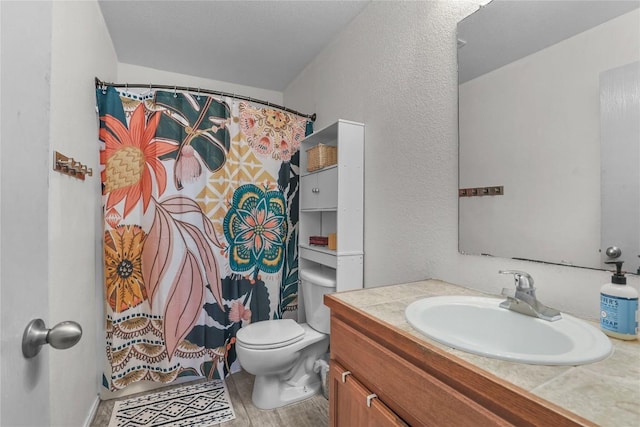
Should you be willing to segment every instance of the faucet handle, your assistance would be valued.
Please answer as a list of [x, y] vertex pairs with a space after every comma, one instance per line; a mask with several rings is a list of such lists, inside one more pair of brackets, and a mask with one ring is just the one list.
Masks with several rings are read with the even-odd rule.
[[510, 274], [514, 275], [515, 283], [517, 289], [519, 290], [534, 289], [534, 281], [531, 275], [523, 271], [513, 270], [499, 270], [499, 274]]
[[516, 290], [512, 288], [502, 288], [501, 295], [502, 296], [512, 299], [516, 299]]

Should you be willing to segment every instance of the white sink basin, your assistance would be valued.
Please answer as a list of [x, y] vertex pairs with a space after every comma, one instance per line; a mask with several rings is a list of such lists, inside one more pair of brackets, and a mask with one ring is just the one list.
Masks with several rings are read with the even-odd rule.
[[520, 314], [498, 306], [505, 299], [465, 296], [443, 296], [422, 299], [412, 303], [404, 310], [407, 321], [416, 329], [428, 337], [445, 345], [472, 353], [499, 359], [532, 364], [555, 365], [579, 365], [595, 362], [606, 358], [611, 352], [612, 346], [610, 340], [601, 331], [587, 323], [562, 312], [562, 319], [552, 322]]

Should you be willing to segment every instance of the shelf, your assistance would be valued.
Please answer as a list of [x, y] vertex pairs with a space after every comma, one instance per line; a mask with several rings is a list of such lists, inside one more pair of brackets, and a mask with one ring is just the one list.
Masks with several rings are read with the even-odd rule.
[[336, 250], [331, 250], [326, 247], [317, 245], [313, 245], [302, 244], [298, 245], [302, 248], [319, 252], [334, 256], [338, 255]]
[[328, 141], [335, 141], [338, 136], [338, 129], [339, 121], [315, 131], [311, 134], [306, 137], [304, 141], [316, 143], [325, 143]]
[[306, 137], [305, 140], [310, 141], [321, 143], [325, 141], [330, 141], [338, 139], [338, 130], [340, 125], [354, 126], [364, 128], [364, 124], [356, 122], [342, 119], [339, 119], [338, 121], [327, 126], [321, 129], [316, 130], [311, 134]]
[[329, 251], [328, 249], [324, 248], [309, 247], [308, 245], [299, 245], [299, 257], [303, 260], [307, 260], [323, 265], [333, 268], [337, 268], [337, 257], [335, 251]]
[[300, 212], [337, 212], [337, 208], [302, 208], [301, 207]]
[[[340, 120], [311, 134], [301, 142], [300, 159], [299, 208], [299, 268], [314, 268], [319, 264], [336, 270], [337, 291], [363, 288], [363, 227], [364, 147], [364, 125], [357, 123]], [[312, 171], [307, 171], [307, 150], [318, 144], [323, 144], [337, 148], [337, 164]], [[312, 236], [327, 236], [332, 233], [336, 233], [338, 250], [331, 250], [326, 246], [311, 245], [309, 241]]]
[[317, 174], [321, 172], [329, 170], [335, 168], [339, 165], [335, 164], [334, 165], [330, 165], [325, 167], [321, 169], [315, 170], [311, 172], [305, 172], [301, 173], [300, 177]]

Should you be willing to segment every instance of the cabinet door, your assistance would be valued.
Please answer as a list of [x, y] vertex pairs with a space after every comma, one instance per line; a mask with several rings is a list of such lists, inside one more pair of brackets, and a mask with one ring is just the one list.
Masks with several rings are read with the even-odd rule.
[[336, 168], [326, 170], [322, 171], [317, 174], [317, 207], [321, 209], [337, 209], [338, 176], [338, 169]]
[[300, 186], [300, 208], [304, 210], [307, 209], [337, 209], [338, 176], [336, 167], [331, 169], [325, 170], [319, 172], [306, 175], [301, 177]]
[[330, 373], [330, 411], [329, 418], [331, 427], [399, 427], [407, 425], [371, 392], [351, 375], [343, 375], [346, 370], [332, 359]]
[[307, 209], [313, 209], [317, 208], [317, 199], [315, 189], [317, 186], [317, 174], [309, 174], [301, 177], [300, 184], [300, 209], [304, 210]]

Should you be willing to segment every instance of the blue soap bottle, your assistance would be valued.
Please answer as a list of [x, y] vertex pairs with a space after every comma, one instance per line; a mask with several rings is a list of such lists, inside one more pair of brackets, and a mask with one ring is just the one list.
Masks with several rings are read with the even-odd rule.
[[638, 292], [632, 287], [626, 285], [626, 278], [621, 270], [623, 261], [612, 261], [605, 264], [616, 264], [616, 270], [613, 275], [610, 283], [605, 284], [601, 287], [600, 302], [600, 325], [603, 332], [612, 337], [624, 340], [634, 340], [638, 338]]

